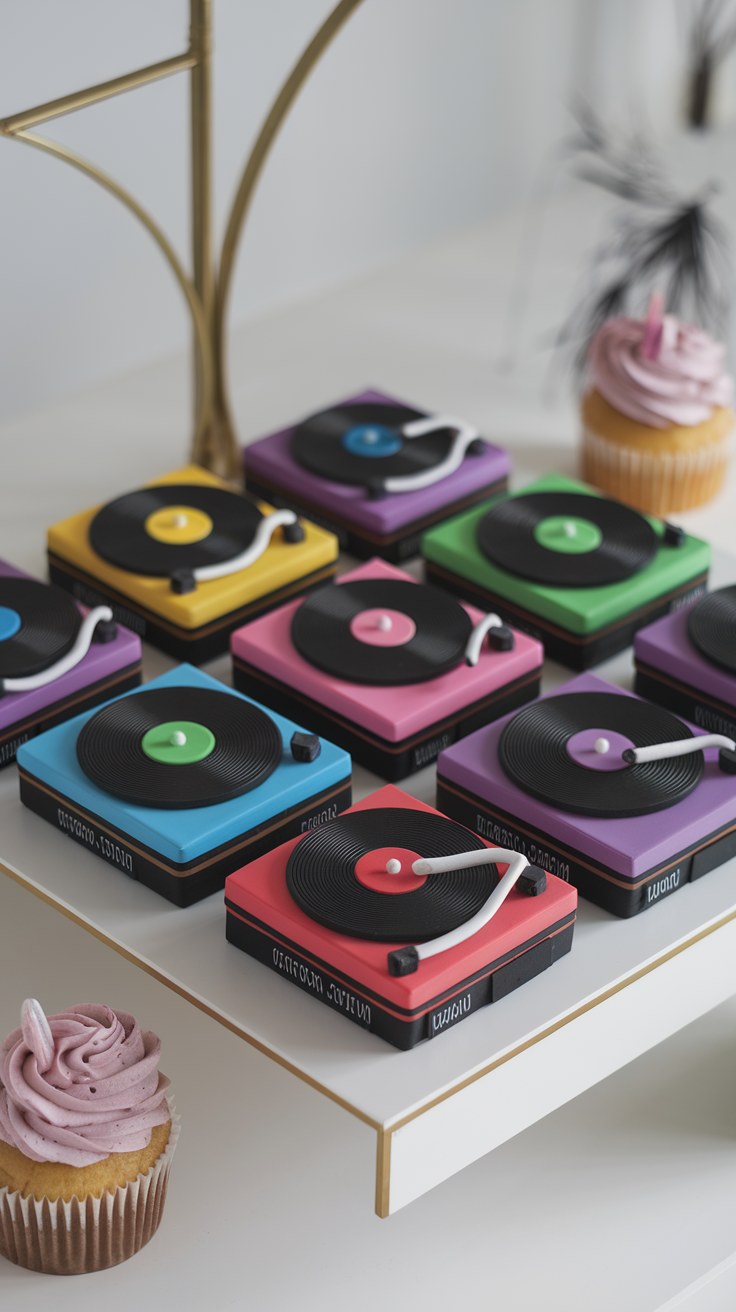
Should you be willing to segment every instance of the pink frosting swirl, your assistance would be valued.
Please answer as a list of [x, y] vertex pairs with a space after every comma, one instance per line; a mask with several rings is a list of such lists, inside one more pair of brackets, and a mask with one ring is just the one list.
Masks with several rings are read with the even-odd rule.
[[139, 1150], [150, 1143], [152, 1128], [171, 1119], [164, 1092], [170, 1081], [157, 1071], [162, 1042], [152, 1032], [143, 1032], [132, 1015], [98, 1004], [77, 1005], [47, 1019], [36, 1002], [24, 1003], [22, 1026], [10, 1033], [0, 1050], [0, 1139], [16, 1147], [34, 1161], [62, 1162], [77, 1167], [89, 1166], [113, 1153]]
[[610, 319], [597, 331], [590, 348], [588, 361], [593, 384], [612, 407], [632, 419], [651, 427], [663, 429], [671, 425], [694, 426], [710, 418], [715, 408], [730, 405], [733, 397], [733, 379], [721, 369], [725, 349], [700, 328], [679, 322], [673, 315], [663, 315], [659, 346], [651, 358], [644, 349], [647, 325], [642, 321], [621, 316]]

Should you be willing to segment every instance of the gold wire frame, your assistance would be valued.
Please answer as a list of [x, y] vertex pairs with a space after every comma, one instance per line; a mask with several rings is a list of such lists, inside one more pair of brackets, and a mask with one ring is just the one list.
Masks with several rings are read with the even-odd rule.
[[[213, 255], [212, 220], [211, 96], [212, 0], [190, 0], [190, 45], [186, 52], [111, 80], [65, 96], [0, 120], [0, 135], [32, 145], [72, 165], [116, 196], [141, 222], [159, 246], [183, 292], [192, 320], [194, 335], [195, 412], [191, 459], [225, 478], [241, 479], [242, 467], [228, 396], [226, 349], [226, 311], [239, 240], [259, 177], [279, 130], [298, 93], [324, 50], [363, 0], [340, 0], [301, 55], [272, 105], [247, 160], [226, 227], [218, 270]], [[188, 276], [164, 232], [134, 197], [108, 174], [67, 147], [29, 130], [42, 123], [182, 71], [191, 70], [191, 135], [192, 277]]]

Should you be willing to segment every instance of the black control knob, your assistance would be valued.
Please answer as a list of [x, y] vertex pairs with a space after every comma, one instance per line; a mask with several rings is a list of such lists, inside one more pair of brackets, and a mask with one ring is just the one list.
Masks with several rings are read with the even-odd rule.
[[540, 867], [530, 865], [525, 868], [516, 883], [516, 888], [522, 893], [528, 896], [538, 896], [545, 892], [547, 884], [546, 872]]
[[318, 736], [301, 731], [295, 731], [290, 742], [291, 753], [295, 761], [302, 763], [310, 763], [317, 759], [321, 752], [321, 742]]
[[415, 946], [410, 945], [403, 948], [394, 950], [388, 954], [388, 966], [389, 974], [393, 976], [403, 976], [417, 971], [419, 960], [418, 952]]
[[118, 632], [118, 626], [114, 620], [100, 620], [95, 627], [92, 639], [95, 643], [106, 644], [112, 642], [117, 638]]
[[305, 531], [300, 522], [296, 521], [291, 524], [284, 525], [282, 531], [284, 541], [291, 544], [295, 544], [304, 540], [305, 535]]
[[186, 569], [180, 569], [173, 572], [170, 578], [170, 585], [171, 591], [178, 595], [186, 594], [196, 590], [197, 584], [193, 571]]
[[488, 640], [489, 644], [494, 650], [503, 651], [513, 650], [515, 645], [515, 638], [512, 629], [504, 624], [490, 629], [488, 633]]

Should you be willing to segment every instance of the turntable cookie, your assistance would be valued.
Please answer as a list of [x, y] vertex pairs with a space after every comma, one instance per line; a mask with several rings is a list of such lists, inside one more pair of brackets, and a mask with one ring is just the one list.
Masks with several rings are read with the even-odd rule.
[[272, 504], [291, 508], [335, 532], [343, 548], [362, 559], [378, 556], [395, 563], [417, 554], [422, 531], [506, 488], [511, 461], [506, 451], [483, 440], [467, 421], [449, 415], [431, 415], [375, 391], [368, 391], [306, 418], [301, 423], [253, 443], [244, 452], [247, 488]]
[[52, 730], [20, 749], [18, 763], [22, 801], [39, 815], [129, 877], [136, 879], [180, 906], [187, 906], [223, 887], [226, 875], [247, 860], [307, 830], [319, 815], [338, 815], [351, 801], [351, 762], [346, 752], [272, 713], [186, 664], [146, 684], [142, 690], [123, 696]]
[[228, 877], [226, 885], [227, 939], [324, 1005], [403, 1050], [437, 1036], [534, 978], [571, 950], [578, 895], [568, 884], [530, 865], [523, 856], [487, 844], [470, 831], [389, 784], [317, 830], [289, 842]]
[[203, 663], [226, 650], [230, 631], [244, 622], [330, 578], [335, 571], [339, 544], [332, 534], [289, 511], [255, 503], [200, 467], [194, 465], [165, 475], [152, 484], [52, 526], [47, 535], [50, 579], [87, 605], [109, 602], [117, 620], [132, 627], [141, 637], [181, 660]]

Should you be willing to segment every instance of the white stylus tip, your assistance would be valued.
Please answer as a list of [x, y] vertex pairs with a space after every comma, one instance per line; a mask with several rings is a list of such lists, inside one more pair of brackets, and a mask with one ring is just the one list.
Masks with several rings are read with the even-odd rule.
[[378, 626], [379, 630], [386, 632], [391, 630], [392, 626], [392, 621], [388, 615], [381, 615], [378, 621]]
[[595, 740], [594, 747], [596, 752], [600, 754], [606, 754], [610, 749], [610, 741], [604, 737], [600, 737]]
[[169, 737], [169, 743], [173, 746], [180, 747], [185, 745], [187, 741], [185, 733], [179, 729], [171, 733]]
[[399, 860], [393, 858], [386, 861], [386, 872], [393, 875], [399, 874], [402, 868], [401, 863]]
[[564, 527], [565, 535], [570, 538], [571, 538], [576, 536], [576, 527], [574, 523], [570, 521], [566, 521]]

